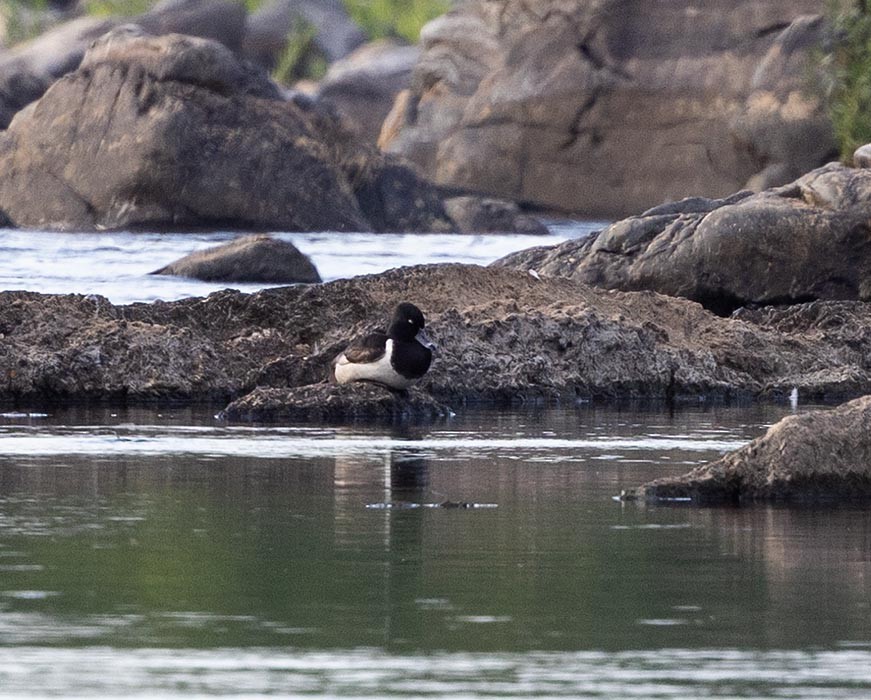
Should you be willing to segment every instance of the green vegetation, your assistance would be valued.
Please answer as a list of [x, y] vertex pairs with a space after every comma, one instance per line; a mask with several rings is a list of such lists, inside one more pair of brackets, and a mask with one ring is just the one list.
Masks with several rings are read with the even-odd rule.
[[280, 83], [288, 85], [300, 79], [320, 80], [326, 73], [328, 67], [326, 59], [317, 47], [315, 40], [317, 29], [309, 23], [300, 20], [289, 33], [286, 46], [272, 74], [273, 79]]
[[154, 4], [153, 0], [85, 0], [83, 4], [84, 12], [89, 15], [98, 16], [128, 16], [137, 15], [145, 12]]
[[7, 47], [35, 37], [45, 30], [51, 23], [50, 18], [47, 12], [48, 6], [47, 0], [1, 0], [0, 5], [0, 14], [5, 25], [4, 42]]
[[418, 41], [421, 27], [427, 22], [444, 13], [450, 8], [450, 0], [343, 0], [349, 14], [371, 39], [390, 37], [401, 38], [414, 44]]
[[832, 5], [829, 11], [834, 40], [829, 50], [822, 55], [820, 60], [824, 83], [823, 89], [827, 97], [836, 140], [843, 160], [848, 162], [857, 146], [871, 142], [871, 11], [866, 0], [861, 0], [846, 8]]

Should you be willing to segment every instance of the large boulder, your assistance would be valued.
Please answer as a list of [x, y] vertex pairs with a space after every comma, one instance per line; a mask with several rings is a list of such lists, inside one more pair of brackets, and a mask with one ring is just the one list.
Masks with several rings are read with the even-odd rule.
[[279, 240], [266, 235], [243, 236], [228, 243], [192, 253], [157, 270], [150, 274], [182, 276], [207, 281], [272, 283], [279, 284], [302, 283], [316, 283], [321, 281], [320, 275], [312, 262], [290, 242]]
[[[819, 105], [802, 94], [801, 85], [816, 25], [802, 15], [821, 11], [817, 0], [731, 0], [715, 3], [690, 3], [680, 0], [651, 3], [632, 0], [569, 0], [556, 4], [547, 0], [470, 0], [425, 26], [421, 34], [422, 52], [409, 91], [399, 98], [385, 123], [381, 146], [411, 159], [440, 184], [555, 209], [606, 217], [620, 216], [692, 194], [718, 198], [752, 183], [781, 184], [834, 149], [831, 134], [821, 125]], [[797, 140], [812, 134], [813, 142]]]
[[766, 397], [783, 399], [796, 385], [805, 401], [871, 394], [871, 305], [858, 302], [817, 302], [784, 309], [767, 309], [748, 320], [719, 318], [691, 301], [648, 293], [626, 293], [596, 289], [571, 280], [538, 278], [516, 270], [452, 264], [414, 267], [318, 285], [296, 285], [247, 294], [229, 290], [201, 298], [117, 307], [97, 296], [58, 296], [0, 291], [0, 402], [90, 399], [131, 402], [163, 398], [205, 401], [235, 399], [260, 387], [287, 389], [321, 383], [328, 377], [330, 362], [354, 337], [382, 327], [399, 300], [417, 303], [427, 316], [427, 329], [439, 348], [432, 367], [417, 388], [457, 410], [470, 401], [505, 403], [640, 398], [664, 401]]
[[699, 467], [680, 477], [656, 480], [623, 497], [628, 499], [637, 498], [655, 502], [660, 500], [689, 499], [698, 503], [769, 501], [805, 501], [861, 499], [871, 499], [871, 396], [865, 396], [831, 410], [819, 410], [785, 418], [773, 426], [760, 438], [712, 463]]
[[241, 62], [221, 43], [181, 35], [151, 36], [128, 24], [101, 37], [86, 54], [79, 69], [56, 82], [39, 101], [17, 115], [7, 131], [0, 136], [0, 207], [17, 226], [62, 229], [97, 229], [126, 227], [177, 228], [187, 226], [283, 230], [420, 230], [452, 228], [435, 190], [395, 159], [358, 146], [335, 119], [308, 101], [286, 101], [276, 86], [256, 68]]
[[530, 249], [504, 257], [496, 265], [536, 270], [539, 274], [563, 276], [603, 287], [626, 290], [650, 290], [696, 300], [715, 312], [726, 314], [745, 304], [789, 304], [821, 299], [871, 300], [871, 169], [853, 169], [835, 163], [811, 172], [791, 184], [754, 195], [746, 191], [721, 200], [696, 198], [657, 207], [637, 216], [622, 220], [585, 239], [571, 240], [554, 247]]

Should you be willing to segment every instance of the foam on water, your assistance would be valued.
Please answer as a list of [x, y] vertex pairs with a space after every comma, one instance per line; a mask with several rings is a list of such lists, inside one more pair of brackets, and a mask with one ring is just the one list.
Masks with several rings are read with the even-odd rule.
[[397, 697], [467, 698], [484, 696], [519, 697], [705, 698], [867, 698], [871, 689], [871, 652], [862, 649], [741, 651], [730, 649], [661, 649], [649, 651], [592, 651], [477, 654], [471, 653], [391, 654], [372, 649], [311, 651], [291, 648], [222, 648], [207, 650], [165, 649], [117, 649], [98, 647], [60, 649], [26, 646], [0, 649], [0, 698], [43, 698], [63, 696], [150, 698], [154, 697], [227, 698], [295, 697], [301, 695], [350, 698]]
[[274, 459], [294, 457], [325, 457], [380, 454], [396, 451], [420, 450], [429, 453], [448, 451], [461, 452], [467, 457], [498, 452], [527, 456], [531, 454], [564, 451], [579, 453], [625, 451], [673, 450], [726, 452], [743, 446], [746, 441], [703, 438], [651, 436], [621, 436], [571, 439], [520, 437], [512, 438], [492, 438], [477, 436], [427, 437], [413, 440], [381, 436], [299, 435], [285, 433], [276, 435], [263, 428], [261, 433], [209, 432], [203, 434], [193, 428], [167, 428], [160, 434], [138, 431], [95, 432], [94, 427], [86, 430], [69, 430], [59, 433], [44, 431], [0, 431], [0, 454], [22, 456], [84, 455], [104, 456], [135, 455], [212, 455]]

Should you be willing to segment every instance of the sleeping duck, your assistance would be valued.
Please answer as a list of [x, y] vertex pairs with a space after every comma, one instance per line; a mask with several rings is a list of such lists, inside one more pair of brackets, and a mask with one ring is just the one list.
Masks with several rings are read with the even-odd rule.
[[357, 381], [368, 381], [378, 383], [395, 390], [405, 390], [423, 376], [430, 367], [434, 347], [424, 333], [425, 321], [422, 312], [413, 304], [403, 301], [396, 308], [386, 334], [379, 332], [371, 333], [355, 340], [332, 361], [332, 376], [339, 385]]

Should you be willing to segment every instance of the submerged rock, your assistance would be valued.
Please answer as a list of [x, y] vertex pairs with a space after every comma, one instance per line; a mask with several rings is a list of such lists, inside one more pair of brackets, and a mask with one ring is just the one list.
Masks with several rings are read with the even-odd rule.
[[339, 385], [324, 383], [302, 386], [288, 389], [259, 387], [250, 393], [230, 403], [220, 414], [219, 418], [232, 422], [317, 422], [321, 423], [369, 421], [419, 421], [450, 417], [451, 409], [415, 387], [405, 392], [396, 392], [375, 384], [360, 382], [346, 385]]
[[695, 469], [681, 477], [656, 480], [645, 485], [629, 496], [655, 502], [659, 500], [689, 499], [697, 503], [768, 501], [789, 501], [793, 502], [871, 498], [871, 396], [865, 396], [831, 410], [819, 410], [787, 417], [773, 426], [760, 438], [712, 463]]
[[174, 275], [210, 281], [279, 283], [316, 283], [321, 281], [320, 275], [312, 262], [291, 243], [279, 240], [266, 235], [244, 236], [228, 243], [193, 253], [151, 273], [157, 275]]
[[871, 170], [850, 168], [834, 163], [811, 172], [788, 185], [757, 194], [742, 192], [721, 200], [695, 198], [665, 205], [613, 224], [586, 239], [572, 240], [551, 248], [536, 248], [506, 256], [493, 265], [537, 270], [542, 275], [564, 276], [601, 287], [625, 290], [650, 290], [694, 300], [723, 315], [747, 304], [785, 304], [821, 300], [871, 300]]

